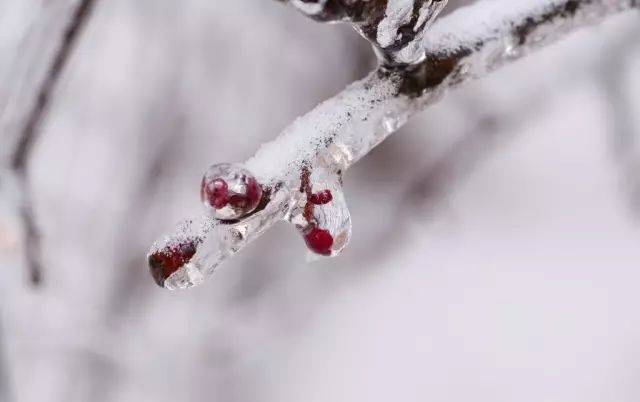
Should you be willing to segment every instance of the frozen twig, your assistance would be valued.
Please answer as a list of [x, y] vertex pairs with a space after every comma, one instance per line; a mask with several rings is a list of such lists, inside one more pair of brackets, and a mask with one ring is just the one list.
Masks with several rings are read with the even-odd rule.
[[183, 267], [172, 273], [163, 284], [168, 288], [185, 288], [199, 283], [220, 264], [280, 220], [291, 220], [300, 204], [300, 196], [296, 189], [303, 170], [333, 170], [339, 175], [400, 127], [414, 114], [440, 99], [446, 90], [469, 80], [478, 78], [541, 47], [553, 42], [580, 27], [598, 22], [609, 16], [638, 6], [638, 0], [484, 0], [472, 6], [460, 9], [434, 25], [423, 42], [425, 57], [420, 63], [402, 67], [382, 66], [361, 81], [355, 82], [335, 97], [326, 101], [304, 116], [298, 119], [273, 141], [263, 145], [245, 164], [267, 191], [263, 204], [255, 213], [236, 222], [221, 222], [204, 217], [197, 229], [191, 220], [181, 227], [179, 233], [168, 237], [153, 247], [156, 252], [181, 245], [190, 239], [197, 239], [198, 250]]
[[[57, 8], [45, 9], [49, 25], [54, 24], [56, 28], [63, 27], [59, 41], [52, 41], [58, 45], [52, 49], [50, 45], [51, 39], [41, 27], [36, 27], [37, 32], [26, 39], [39, 39], [32, 53], [27, 51], [26, 56], [16, 59], [16, 71], [20, 73], [24, 71], [33, 73], [18, 77], [12, 77], [14, 83], [0, 98], [0, 128], [4, 137], [3, 159], [8, 159], [8, 167], [17, 180], [17, 187], [21, 194], [19, 208], [24, 230], [24, 248], [31, 282], [38, 285], [42, 276], [39, 254], [40, 250], [40, 236], [34, 217], [27, 174], [27, 164], [31, 151], [40, 131], [41, 124], [48, 110], [52, 94], [82, 29], [93, 7], [95, 0], [80, 0], [72, 2], [68, 1], [60, 3]], [[31, 67], [34, 62], [42, 57], [42, 53], [51, 58], [42, 60], [42, 65], [35, 63], [35, 74]]]

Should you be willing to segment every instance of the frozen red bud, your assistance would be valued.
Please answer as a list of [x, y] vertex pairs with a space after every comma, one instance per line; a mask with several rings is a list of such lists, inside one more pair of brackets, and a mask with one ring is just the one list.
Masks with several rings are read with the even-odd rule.
[[309, 249], [318, 254], [327, 256], [331, 255], [333, 243], [334, 241], [333, 237], [328, 230], [312, 227], [304, 236], [305, 241]]
[[218, 178], [208, 182], [203, 181], [201, 188], [201, 196], [203, 200], [216, 209], [220, 209], [225, 207], [229, 201], [228, 186], [226, 182], [222, 179]]
[[214, 218], [225, 220], [230, 220], [242, 218], [255, 210], [259, 203], [262, 197], [262, 188], [250, 172], [238, 165], [224, 163], [211, 166], [204, 175], [201, 186], [201, 197], [204, 204], [207, 209]]
[[321, 205], [326, 204], [332, 201], [333, 197], [331, 191], [327, 189], [317, 193], [311, 194], [308, 201], [316, 205]]
[[190, 261], [197, 251], [196, 241], [188, 241], [188, 242], [166, 247], [149, 255], [148, 260], [150, 271], [155, 281], [159, 286], [163, 287], [166, 279]]

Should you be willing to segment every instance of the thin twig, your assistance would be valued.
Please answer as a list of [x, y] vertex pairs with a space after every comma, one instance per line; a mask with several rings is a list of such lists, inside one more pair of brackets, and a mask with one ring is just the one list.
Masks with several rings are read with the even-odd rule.
[[39, 132], [39, 127], [48, 109], [51, 97], [62, 71], [67, 62], [81, 31], [89, 17], [94, 5], [95, 0], [82, 0], [78, 5], [65, 30], [64, 34], [43, 82], [39, 90], [34, 104], [30, 112], [13, 155], [11, 163], [12, 168], [17, 171], [25, 170], [28, 157]]

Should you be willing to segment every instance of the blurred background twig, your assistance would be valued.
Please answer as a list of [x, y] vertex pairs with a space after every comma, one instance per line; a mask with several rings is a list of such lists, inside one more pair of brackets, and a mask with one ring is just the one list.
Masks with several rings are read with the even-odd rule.
[[[40, 126], [47, 113], [53, 92], [78, 38], [91, 13], [95, 0], [80, 0], [54, 5], [43, 5], [42, 18], [48, 20], [47, 25], [42, 26], [36, 21], [22, 40], [27, 46], [34, 43], [33, 53], [21, 49], [19, 58], [8, 61], [13, 64], [10, 68], [11, 74], [6, 76], [6, 83], [13, 83], [2, 89], [5, 95], [0, 98], [0, 128], [6, 149], [10, 149], [10, 167], [16, 176], [18, 187], [21, 193], [18, 207], [23, 224], [25, 251], [26, 265], [29, 271], [29, 278], [32, 284], [37, 285], [42, 281], [42, 263], [40, 253], [40, 235], [34, 215], [30, 185], [28, 179], [27, 166], [32, 148], [40, 131]], [[43, 58], [42, 53], [46, 54], [50, 47], [50, 60]], [[63, 29], [58, 39], [56, 29]]]

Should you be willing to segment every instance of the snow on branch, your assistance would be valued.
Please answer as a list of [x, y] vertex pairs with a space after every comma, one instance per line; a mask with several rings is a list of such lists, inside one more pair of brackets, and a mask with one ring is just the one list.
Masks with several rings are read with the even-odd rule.
[[[354, 83], [333, 98], [324, 102], [289, 126], [274, 140], [261, 146], [257, 153], [241, 167], [226, 166], [225, 176], [203, 180], [202, 197], [209, 210], [199, 221], [185, 221], [176, 233], [155, 244], [149, 256], [151, 269], [158, 284], [170, 289], [185, 288], [201, 283], [223, 261], [234, 254], [277, 222], [284, 220], [294, 224], [311, 250], [316, 254], [331, 256], [338, 254], [347, 243], [350, 235], [350, 219], [341, 189], [341, 179], [343, 172], [406, 122], [409, 118], [440, 98], [446, 90], [471, 79], [478, 78], [541, 47], [553, 42], [580, 27], [598, 22], [606, 17], [638, 6], [638, 0], [483, 0], [472, 6], [462, 8], [435, 24], [423, 41], [424, 56], [419, 63], [402, 66], [383, 65], [362, 80]], [[239, 195], [242, 208], [248, 206], [248, 187], [242, 183], [254, 178], [262, 188], [261, 201], [249, 210], [236, 208], [231, 200]], [[218, 206], [241, 213], [231, 219], [222, 219], [214, 213]]]

